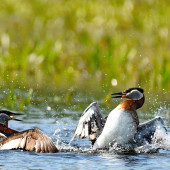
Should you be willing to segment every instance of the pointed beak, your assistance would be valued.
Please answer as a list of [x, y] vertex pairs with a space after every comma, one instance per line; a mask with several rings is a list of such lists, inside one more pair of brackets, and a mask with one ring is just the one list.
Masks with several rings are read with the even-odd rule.
[[18, 121], [22, 121], [22, 120], [14, 118], [14, 116], [19, 115], [25, 115], [21, 113], [16, 113], [12, 112], [14, 113], [10, 113], [10, 115], [9, 115], [12, 121], [13, 120]]
[[16, 113], [12, 112], [14, 113], [10, 113], [10, 115], [9, 115], [12, 121], [13, 120], [18, 121], [22, 121], [22, 120], [14, 118], [13, 116], [20, 115], [25, 115], [21, 113]]
[[22, 120], [11, 117], [11, 120], [19, 121], [23, 121]]
[[117, 93], [113, 93], [112, 95], [112, 98], [126, 98], [126, 92], [121, 92]]
[[23, 113], [19, 113], [6, 110], [0, 110], [0, 113], [3, 113], [8, 115], [9, 116], [21, 115], [25, 115]]
[[21, 113], [10, 113], [9, 117], [10, 116], [21, 115], [25, 115]]

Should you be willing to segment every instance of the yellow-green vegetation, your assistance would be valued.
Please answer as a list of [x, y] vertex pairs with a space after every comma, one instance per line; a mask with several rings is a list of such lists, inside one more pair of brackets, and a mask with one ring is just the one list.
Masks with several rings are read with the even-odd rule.
[[63, 0], [1, 0], [0, 7], [0, 84], [7, 82], [13, 84], [17, 82], [22, 86], [30, 84], [49, 85], [56, 86], [68, 86], [79, 83], [82, 87], [86, 83], [93, 82], [99, 85], [111, 88], [111, 81], [115, 85], [121, 86], [124, 88], [140, 85], [145, 88], [160, 90], [164, 88], [170, 90], [170, 8], [169, 1], [153, 0]]

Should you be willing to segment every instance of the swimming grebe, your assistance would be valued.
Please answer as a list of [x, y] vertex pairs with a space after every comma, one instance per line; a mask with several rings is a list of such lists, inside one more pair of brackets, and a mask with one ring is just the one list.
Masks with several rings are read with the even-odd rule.
[[136, 110], [140, 108], [144, 103], [145, 99], [144, 94], [144, 90], [141, 88], [130, 88], [121, 92], [112, 94], [112, 98], [125, 98], [130, 99], [124, 101], [118, 105], [115, 109], [111, 111], [107, 117], [105, 118], [100, 109], [97, 102], [93, 102], [84, 112], [80, 119], [74, 134], [71, 140], [72, 141], [75, 137], [79, 136], [81, 138], [85, 138], [89, 136], [89, 139], [92, 143], [93, 149], [103, 148], [107, 148], [111, 145], [115, 144], [122, 145], [132, 143], [136, 143], [141, 146], [145, 142], [149, 142], [157, 127], [159, 123], [164, 127], [163, 121], [160, 117], [139, 125], [139, 121], [138, 116]]
[[0, 145], [0, 150], [19, 149], [28, 151], [45, 152], [49, 152], [51, 153], [58, 152], [58, 150], [50, 138], [46, 135], [40, 130], [36, 128], [26, 130], [21, 132], [8, 128], [8, 121], [10, 120], [14, 120], [21, 121], [18, 119], [13, 118], [14, 115], [19, 115], [21, 114], [11, 112], [6, 110], [1, 110], [0, 113], [0, 136], [1, 140]]

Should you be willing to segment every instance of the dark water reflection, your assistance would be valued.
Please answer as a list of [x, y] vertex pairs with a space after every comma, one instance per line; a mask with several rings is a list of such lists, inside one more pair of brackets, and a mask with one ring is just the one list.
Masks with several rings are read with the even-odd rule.
[[[17, 89], [15, 96], [15, 102], [11, 99], [9, 93], [1, 93], [0, 98], [1, 108], [6, 108], [12, 110], [19, 110], [19, 103], [23, 103], [21, 111], [26, 114], [19, 117], [17, 117], [23, 120], [22, 122], [10, 122], [10, 127], [20, 131], [34, 127], [38, 127], [45, 133], [52, 138], [56, 145], [60, 146], [61, 152], [53, 154], [17, 151], [0, 151], [0, 168], [7, 169], [78, 169], [147, 169], [170, 169], [170, 151], [166, 150], [161, 150], [157, 153], [145, 154], [119, 154], [107, 152], [101, 153], [92, 153], [88, 151], [90, 147], [90, 143], [87, 139], [83, 140], [77, 139], [72, 143], [73, 147], [87, 149], [85, 152], [81, 152], [75, 149], [69, 149], [68, 144], [72, 136], [82, 111], [88, 106], [90, 102], [95, 100], [99, 101], [102, 111], [106, 114], [118, 104], [121, 100], [113, 101], [109, 104], [103, 102], [102, 97], [89, 97], [79, 94], [74, 95], [73, 98], [65, 97], [48, 93], [35, 93], [30, 100], [27, 99], [28, 91], [22, 91]], [[164, 117], [167, 126], [170, 126], [169, 117], [169, 102], [166, 95], [165, 100], [164, 98], [156, 104], [151, 100], [144, 104], [147, 105], [138, 112], [140, 120], [143, 121], [154, 117], [157, 115]]]

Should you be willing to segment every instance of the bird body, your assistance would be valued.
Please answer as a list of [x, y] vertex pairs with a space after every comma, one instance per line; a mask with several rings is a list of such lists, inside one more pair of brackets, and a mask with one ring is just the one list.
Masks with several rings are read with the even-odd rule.
[[107, 147], [108, 149], [109, 145], [110, 145], [116, 142], [117, 143], [121, 145], [124, 144], [129, 143], [133, 138], [137, 130], [137, 123], [136, 123], [131, 115], [131, 112], [126, 110], [119, 107], [117, 107], [113, 110], [112, 110], [108, 117], [103, 130], [101, 134], [97, 139], [94, 145], [94, 148], [102, 148]]
[[40, 130], [36, 128], [30, 129], [20, 132], [17, 131], [9, 128], [8, 125], [8, 121], [10, 120], [14, 120], [21, 121], [21, 120], [13, 118], [14, 115], [22, 115], [17, 113], [16, 114], [6, 110], [0, 110], [0, 150], [2, 150], [19, 149], [28, 151], [45, 152], [49, 152], [51, 153], [58, 152], [58, 150], [56, 146], [54, 144], [51, 139]]
[[[78, 137], [83, 138], [89, 136], [92, 143], [94, 149], [103, 148], [107, 148], [111, 145], [115, 143], [119, 144], [120, 145], [127, 144], [133, 141], [134, 141], [134, 137], [137, 131], [137, 128], [139, 124], [139, 121], [138, 116], [136, 110], [141, 107], [142, 107], [143, 104], [145, 99], [143, 94], [144, 90], [140, 88], [131, 88], [121, 92], [112, 94], [114, 99], [115, 98], [127, 98], [129, 99], [121, 103], [114, 109], [110, 112], [107, 118], [103, 121], [101, 121], [105, 123], [101, 124], [97, 123], [104, 119], [102, 118], [104, 117], [101, 112], [97, 103], [93, 102], [84, 112], [80, 120], [73, 136], [72, 141], [75, 137], [80, 136]], [[90, 137], [93, 136], [93, 138]], [[94, 127], [95, 124], [95, 129]]]

